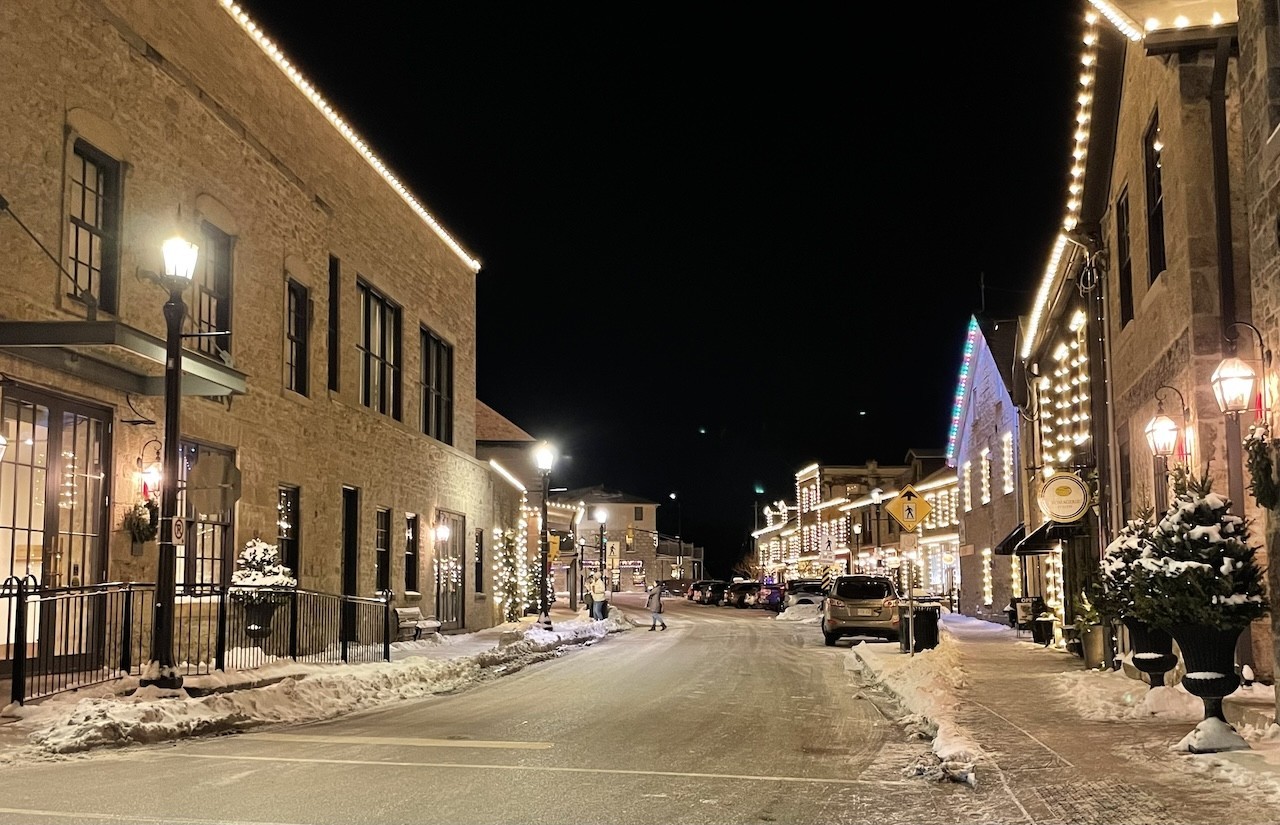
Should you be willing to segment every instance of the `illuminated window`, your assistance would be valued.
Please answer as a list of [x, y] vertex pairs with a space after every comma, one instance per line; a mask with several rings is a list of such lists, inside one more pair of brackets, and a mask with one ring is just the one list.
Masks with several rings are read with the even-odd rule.
[[990, 452], [989, 448], [983, 448], [980, 454], [980, 466], [981, 504], [988, 504], [991, 500], [991, 465]]
[[1162, 174], [1162, 154], [1163, 148], [1158, 112], [1153, 115], [1144, 137], [1143, 146], [1145, 169], [1149, 281], [1153, 283], [1166, 267], [1166, 256]]
[[1011, 431], [1007, 431], [1001, 436], [1002, 448], [1002, 458], [1003, 494], [1009, 494], [1014, 492], [1016, 477], [1014, 463], [1013, 436]]

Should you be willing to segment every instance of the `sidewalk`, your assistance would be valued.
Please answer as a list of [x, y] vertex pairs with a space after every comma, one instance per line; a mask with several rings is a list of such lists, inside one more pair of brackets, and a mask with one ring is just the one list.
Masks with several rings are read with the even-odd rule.
[[943, 617], [938, 648], [909, 656], [896, 645], [861, 643], [852, 648], [850, 667], [895, 695], [909, 711], [929, 718], [938, 728], [933, 750], [962, 781], [970, 768], [974, 786], [1001, 784], [1028, 822], [1117, 825], [1243, 822], [1280, 823], [1280, 729], [1272, 727], [1269, 735], [1241, 720], [1272, 721], [1265, 707], [1273, 688], [1256, 685], [1257, 698], [1233, 697], [1225, 703], [1254, 750], [1197, 756], [1173, 749], [1203, 716], [1202, 702], [1178, 687], [1153, 690], [1117, 671], [1089, 671], [1078, 657], [1019, 638], [1011, 628], [952, 614]]

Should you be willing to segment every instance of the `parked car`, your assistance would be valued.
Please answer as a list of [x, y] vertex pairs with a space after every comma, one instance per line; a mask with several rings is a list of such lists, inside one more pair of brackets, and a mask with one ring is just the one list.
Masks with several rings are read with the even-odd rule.
[[707, 605], [717, 605], [721, 603], [726, 589], [729, 583], [722, 580], [712, 580], [704, 583], [693, 600], [697, 603]]
[[704, 579], [691, 582], [687, 588], [685, 596], [688, 601], [696, 601], [699, 597], [703, 588], [715, 580], [709, 579]]
[[755, 608], [761, 608], [778, 612], [782, 610], [782, 603], [784, 592], [782, 585], [771, 583], [762, 583], [750, 605]]
[[737, 581], [729, 585], [724, 592], [722, 602], [723, 606], [731, 606], [737, 608], [744, 608], [749, 607], [761, 585], [759, 581]]
[[821, 605], [827, 594], [823, 588], [821, 579], [795, 579], [786, 583], [783, 601], [783, 610], [799, 604], [806, 604]]
[[831, 593], [824, 599], [822, 629], [826, 646], [832, 646], [840, 637], [860, 635], [877, 636], [896, 640], [899, 635], [898, 593], [893, 579], [882, 575], [843, 575], [836, 578]]

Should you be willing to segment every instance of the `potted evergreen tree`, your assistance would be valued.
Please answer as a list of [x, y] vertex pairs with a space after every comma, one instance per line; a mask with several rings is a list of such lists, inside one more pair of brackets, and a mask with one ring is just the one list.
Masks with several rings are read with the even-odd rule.
[[1137, 670], [1146, 674], [1152, 689], [1165, 686], [1165, 674], [1176, 666], [1178, 660], [1173, 651], [1173, 638], [1166, 629], [1153, 626], [1134, 615], [1134, 572], [1137, 559], [1150, 552], [1153, 546], [1152, 536], [1155, 528], [1150, 519], [1151, 511], [1147, 510], [1125, 524], [1116, 539], [1109, 544], [1100, 563], [1099, 579], [1094, 589], [1093, 601], [1098, 612], [1113, 622], [1119, 622], [1127, 629], [1133, 653], [1131, 662]]
[[297, 581], [290, 568], [282, 564], [277, 545], [269, 544], [256, 537], [247, 542], [237, 559], [237, 568], [232, 574], [232, 582], [229, 592], [231, 598], [244, 606], [245, 615], [245, 634], [251, 638], [260, 639], [268, 636], [272, 633], [271, 622], [274, 613], [278, 606], [287, 602], [290, 595], [281, 589], [297, 588]]

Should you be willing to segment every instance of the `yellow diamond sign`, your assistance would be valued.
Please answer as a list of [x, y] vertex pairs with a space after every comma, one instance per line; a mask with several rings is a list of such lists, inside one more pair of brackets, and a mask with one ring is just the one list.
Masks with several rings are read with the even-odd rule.
[[910, 484], [904, 486], [897, 496], [892, 499], [885, 505], [885, 509], [902, 527], [905, 531], [913, 532], [924, 519], [931, 513], [933, 508]]

